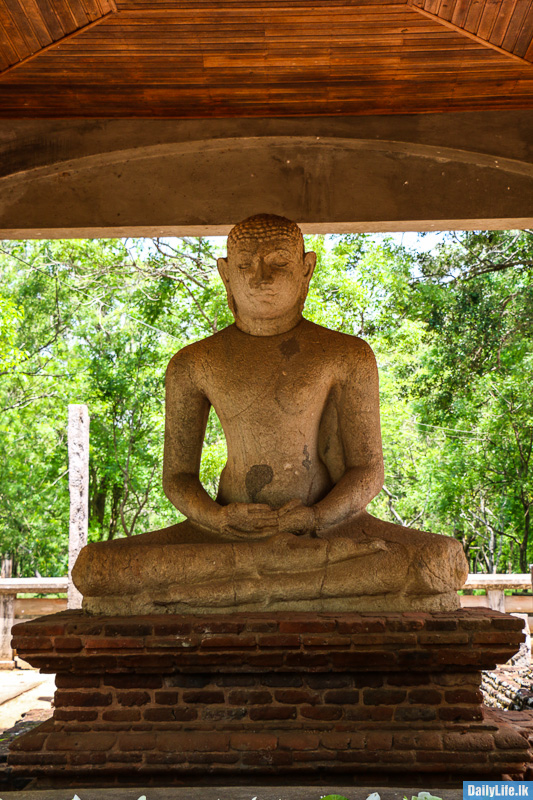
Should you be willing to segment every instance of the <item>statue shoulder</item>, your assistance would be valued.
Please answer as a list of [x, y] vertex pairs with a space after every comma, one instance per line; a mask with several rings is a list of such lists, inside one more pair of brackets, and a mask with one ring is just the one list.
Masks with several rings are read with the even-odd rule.
[[226, 328], [210, 336], [187, 345], [176, 352], [168, 364], [166, 374], [167, 378], [172, 377], [178, 378], [187, 375], [193, 380], [203, 374], [211, 361], [217, 359], [217, 354], [224, 346], [225, 341], [229, 334], [229, 328]]
[[309, 323], [312, 325], [318, 339], [326, 351], [332, 351], [344, 357], [348, 357], [350, 361], [356, 360], [360, 362], [369, 363], [375, 363], [376, 359], [373, 351], [369, 344], [363, 339], [358, 336], [337, 331], [313, 323]]

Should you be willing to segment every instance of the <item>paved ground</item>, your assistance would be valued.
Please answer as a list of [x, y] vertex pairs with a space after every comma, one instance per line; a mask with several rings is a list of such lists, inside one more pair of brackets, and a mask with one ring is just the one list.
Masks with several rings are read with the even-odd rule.
[[[403, 800], [405, 795], [410, 799], [413, 794], [418, 794], [418, 789], [389, 787], [385, 788], [349, 787], [307, 787], [301, 788], [277, 786], [262, 788], [258, 785], [251, 787], [217, 787], [125, 789], [116, 788], [106, 789], [51, 790], [12, 792], [2, 792], [2, 800], [71, 800], [76, 793], [81, 800], [136, 800], [144, 795], [147, 800], [318, 800], [326, 795], [336, 793], [350, 800], [365, 800], [374, 791], [378, 792], [381, 800]], [[434, 789], [431, 793], [445, 800], [462, 800], [462, 790]]]
[[4, 704], [19, 696], [29, 690], [47, 681], [48, 676], [39, 674], [36, 670], [26, 670], [15, 669], [11, 670], [0, 670], [0, 707]]
[[[52, 715], [51, 703], [55, 689], [55, 675], [40, 675], [35, 671], [15, 671], [10, 673], [0, 670], [0, 733], [12, 728], [29, 710], [48, 711], [48, 716]], [[24, 691], [24, 685], [31, 687], [28, 691]], [[6, 697], [6, 701], [2, 701], [2, 696]], [[11, 699], [8, 698], [11, 692]]]

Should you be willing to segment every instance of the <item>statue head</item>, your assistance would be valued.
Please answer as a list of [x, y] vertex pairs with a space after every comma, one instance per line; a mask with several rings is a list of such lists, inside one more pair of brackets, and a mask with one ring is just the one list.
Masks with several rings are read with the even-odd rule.
[[218, 269], [226, 288], [230, 308], [240, 329], [254, 335], [274, 335], [288, 331], [300, 321], [303, 308], [316, 261], [316, 253], [305, 252], [302, 232], [295, 223], [285, 218], [274, 215], [261, 214], [253, 216], [234, 226], [228, 235], [227, 258], [218, 258]]

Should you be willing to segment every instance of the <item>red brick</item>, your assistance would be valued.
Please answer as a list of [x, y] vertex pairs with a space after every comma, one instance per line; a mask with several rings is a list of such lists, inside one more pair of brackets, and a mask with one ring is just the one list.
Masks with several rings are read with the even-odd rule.
[[187, 757], [187, 761], [191, 764], [207, 764], [211, 766], [214, 766], [218, 764], [233, 764], [240, 760], [240, 754], [235, 752], [221, 753], [213, 753], [190, 753]]
[[288, 688], [290, 689], [279, 689], [274, 692], [275, 700], [281, 703], [297, 705], [299, 704], [306, 703], [314, 705], [320, 701], [320, 696], [313, 692], [303, 689]]
[[78, 651], [82, 649], [82, 641], [80, 637], [59, 636], [54, 638], [54, 645], [55, 649], [60, 650]]
[[458, 623], [457, 619], [446, 617], [439, 618], [434, 616], [433, 618], [427, 620], [425, 627], [427, 631], [452, 631], [457, 629]]
[[249, 714], [251, 721], [272, 720], [283, 720], [296, 718], [296, 708], [289, 706], [254, 706], [250, 708]]
[[15, 750], [31, 752], [42, 750], [48, 733], [39, 733], [31, 731], [13, 740], [11, 748]]
[[54, 616], [50, 616], [47, 622], [42, 618], [24, 623], [19, 623], [13, 627], [13, 636], [15, 637], [36, 635], [48, 637], [52, 637], [58, 635], [63, 635], [66, 630], [65, 621], [52, 621]]
[[483, 720], [483, 713], [481, 707], [477, 708], [460, 706], [456, 707], [452, 706], [445, 706], [438, 709], [438, 713], [439, 719], [446, 721], [468, 721]]
[[80, 707], [89, 706], [93, 707], [98, 706], [106, 706], [110, 705], [112, 701], [112, 697], [111, 693], [107, 693], [92, 691], [82, 692], [84, 691], [56, 691], [54, 698], [55, 707]]
[[192, 627], [191, 622], [179, 618], [177, 619], [167, 620], [155, 622], [153, 626], [153, 635], [162, 637], [184, 635], [191, 633]]
[[14, 752], [12, 744], [9, 759], [10, 765], [29, 765], [32, 767], [36, 766], [55, 765], [63, 765], [67, 763], [67, 755], [60, 753], [30, 753]]
[[472, 639], [473, 644], [497, 644], [515, 646], [517, 650], [524, 638], [521, 631], [514, 631], [500, 630], [502, 631], [481, 632], [473, 634]]
[[443, 699], [442, 694], [437, 689], [425, 688], [421, 688], [417, 689], [413, 689], [409, 691], [408, 698], [409, 703], [419, 704], [436, 705], [441, 703]]
[[360, 633], [375, 633], [384, 632], [387, 630], [387, 626], [385, 622], [382, 618], [374, 617], [357, 617], [357, 618], [350, 620], [339, 618], [337, 625], [337, 629], [339, 633], [357, 634]]
[[363, 701], [365, 705], [396, 705], [404, 701], [406, 697], [406, 691], [398, 689], [365, 689], [363, 693]]
[[475, 758], [473, 758], [472, 753], [468, 753], [444, 752], [440, 751], [436, 753], [429, 751], [423, 751], [421, 750], [416, 753], [416, 761], [422, 764], [432, 763], [432, 771], [437, 771], [439, 765], [462, 764], [468, 766], [469, 771], [475, 771], [487, 763], [487, 754], [483, 752], [476, 753]]
[[231, 674], [227, 675], [219, 675], [213, 676], [213, 682], [218, 686], [222, 687], [243, 688], [256, 686], [259, 678], [254, 675]]
[[161, 707], [155, 708], [152, 707], [143, 709], [143, 718], [148, 721], [152, 721], [157, 722], [165, 721], [166, 722], [175, 720], [172, 708], [166, 707]]
[[421, 731], [417, 732], [405, 731], [394, 731], [394, 749], [422, 750], [441, 750], [443, 746], [441, 733], [436, 731]]
[[138, 649], [142, 649], [144, 646], [144, 640], [139, 637], [87, 637], [84, 641], [84, 647], [88, 650], [115, 650]]
[[336, 757], [338, 761], [346, 763], [364, 763], [366, 765], [379, 762], [381, 761], [381, 756], [379, 753], [367, 750], [354, 750], [351, 749], [347, 750], [342, 750], [337, 752]]
[[175, 707], [173, 710], [174, 719], [177, 721], [191, 721], [197, 719], [198, 715], [198, 710], [194, 709], [182, 707]]
[[291, 753], [293, 760], [295, 764], [303, 762], [312, 763], [319, 765], [323, 763], [326, 766], [330, 766], [330, 762], [334, 761], [336, 757], [334, 753], [330, 751], [321, 750], [317, 751], [305, 750], [304, 751], [292, 750]]
[[436, 673], [433, 677], [433, 682], [436, 684], [453, 688], [458, 688], [462, 689], [466, 687], [474, 687], [474, 691], [477, 691], [481, 682], [481, 672], [477, 671], [466, 672], [450, 672]]
[[279, 624], [279, 629], [280, 633], [297, 633], [301, 634], [308, 633], [326, 633], [335, 631], [336, 627], [336, 621], [322, 619], [310, 620], [295, 619], [291, 620], [281, 620]]
[[306, 684], [312, 689], [348, 688], [353, 686], [353, 676], [346, 673], [318, 673], [316, 674], [310, 674], [305, 676]]
[[296, 634], [273, 634], [269, 635], [262, 635], [258, 637], [258, 643], [259, 647], [276, 648], [280, 649], [283, 648], [299, 648], [301, 644], [300, 636]]
[[345, 655], [340, 653], [331, 655], [327, 654], [323, 654], [303, 652], [288, 652], [285, 656], [284, 660], [287, 666], [290, 667], [302, 668], [306, 670], [311, 670], [330, 666], [330, 662], [334, 655]]
[[526, 733], [507, 726], [501, 726], [499, 730], [494, 733], [494, 739], [496, 746], [500, 749], [519, 749], [528, 746], [528, 739]]
[[341, 689], [339, 690], [329, 690], [325, 692], [324, 699], [326, 703], [341, 704], [345, 705], [358, 703], [359, 699], [359, 690]]
[[[435, 659], [438, 664], [455, 665], [460, 667], [473, 666], [477, 666], [480, 662], [480, 654], [476, 651], [458, 648], [456, 649], [443, 649], [436, 652]], [[503, 661], [507, 660], [507, 652]]]
[[215, 690], [189, 690], [183, 692], [183, 699], [185, 703], [197, 703], [208, 704], [223, 703], [225, 698], [223, 691]]
[[437, 717], [436, 709], [423, 706], [402, 706], [395, 709], [394, 718], [396, 721], [407, 722], [427, 722], [435, 720]]
[[95, 732], [74, 734], [69, 732], [50, 733], [47, 738], [46, 747], [47, 750], [71, 751], [103, 751], [110, 750], [114, 745], [116, 738], [115, 733]]
[[104, 635], [107, 637], [141, 637], [150, 636], [152, 633], [152, 625], [145, 623], [134, 622], [130, 621], [115, 620], [111, 623], [108, 622], [105, 626], [104, 631]]
[[224, 634], [238, 634], [244, 630], [246, 625], [246, 618], [241, 622], [235, 621], [235, 615], [229, 615], [227, 616], [219, 615], [216, 619], [211, 616], [203, 619], [197, 616], [192, 622], [192, 629], [196, 632], [208, 634], [213, 634], [217, 633]]
[[[267, 674], [261, 677], [261, 681], [265, 686], [274, 687], [298, 687], [303, 685], [303, 678], [299, 675], [287, 673], [275, 673], [273, 674]], [[324, 677], [318, 675], [314, 676], [308, 675], [305, 680], [309, 683], [313, 679], [317, 679]]]
[[481, 691], [473, 691], [466, 689], [453, 689], [445, 692], [445, 698], [446, 702], [451, 704], [464, 703], [479, 705], [482, 702], [483, 698]]
[[155, 694], [155, 703], [163, 705], [171, 705], [173, 706], [177, 704], [179, 696], [179, 693], [175, 691], [156, 691]]
[[121, 691], [117, 692], [117, 699], [120, 705], [129, 707], [134, 706], [140, 706], [145, 705], [150, 702], [150, 696], [148, 692], [144, 691], [135, 691]]
[[360, 721], [388, 721], [392, 720], [394, 710], [394, 706], [352, 706], [344, 709], [344, 717], [349, 720]]
[[433, 652], [428, 650], [401, 650], [398, 654], [398, 662], [401, 667], [408, 670], [415, 669], [427, 670], [431, 666], [434, 656]]
[[429, 674], [417, 671], [401, 671], [403, 672], [392, 673], [388, 674], [386, 679], [389, 686], [400, 687], [407, 687], [414, 686], [419, 687], [431, 683], [431, 679]]
[[101, 752], [77, 752], [70, 755], [70, 764], [74, 766], [97, 765], [102, 765], [107, 762], [108, 754]]
[[[240, 654], [236, 657], [235, 665], [239, 664], [242, 667], [247, 667], [254, 670], [261, 668], [271, 668], [282, 667], [284, 662], [285, 656], [288, 660], [295, 655], [299, 657], [300, 653], [285, 653], [281, 651], [261, 652], [253, 652], [247, 651], [246, 653]], [[225, 658], [229, 654], [223, 654]], [[223, 658], [221, 663], [225, 663]]]
[[156, 689], [162, 687], [162, 676], [154, 674], [104, 674], [102, 677], [102, 684], [119, 689]]
[[80, 709], [56, 708], [54, 712], [54, 719], [62, 721], [74, 721], [87, 722], [96, 720], [98, 717], [98, 710]]
[[374, 667], [391, 669], [393, 665], [398, 662], [398, 654], [392, 651], [380, 650], [372, 650], [374, 651], [333, 652], [330, 656], [331, 663], [334, 668], [343, 670], [358, 669], [362, 669], [371, 671]]
[[126, 764], [135, 763], [142, 761], [143, 757], [143, 753], [138, 753], [132, 752], [128, 753], [112, 752], [107, 754], [107, 761], [111, 763], [117, 762]]
[[12, 644], [13, 648], [20, 652], [21, 654], [34, 652], [37, 651], [49, 651], [53, 649], [52, 640], [46, 636], [14, 636]]
[[317, 706], [302, 705], [299, 710], [302, 717], [315, 720], [325, 721], [339, 719], [342, 715], [342, 709], [337, 706], [327, 706], [323, 705]]
[[277, 748], [278, 739], [276, 735], [264, 732], [245, 732], [241, 733], [232, 733], [230, 742], [233, 749], [247, 751], [273, 750]]
[[246, 630], [248, 631], [264, 633], [275, 633], [278, 629], [278, 621], [267, 621], [259, 619], [249, 619], [246, 623]]
[[307, 750], [316, 750], [319, 746], [319, 736], [313, 733], [309, 733], [294, 731], [296, 732], [279, 732], [279, 748], [283, 750], [296, 750], [300, 751]]
[[201, 641], [200, 637], [196, 636], [188, 636], [160, 637], [154, 636], [152, 637], [146, 637], [144, 641], [145, 645], [145, 649], [151, 652], [159, 650], [167, 650], [182, 651], [183, 649], [193, 651], [197, 649]]
[[291, 751], [274, 751], [272, 752], [264, 752], [244, 753], [242, 759], [243, 766], [268, 766], [272, 767], [289, 766], [293, 761]]
[[140, 720], [141, 716], [140, 710], [136, 707], [131, 709], [113, 709], [107, 710], [102, 713], [102, 718], [104, 721], [117, 722], [131, 722]]
[[385, 731], [369, 731], [366, 735], [366, 740], [367, 748], [372, 751], [389, 751], [392, 747], [393, 737], [392, 733]]
[[127, 752], [132, 751], [146, 752], [155, 749], [156, 745], [156, 734], [148, 732], [127, 733], [120, 734], [118, 738], [118, 750]]
[[71, 689], [92, 688], [96, 688], [100, 686], [100, 676], [96, 675], [84, 675], [65, 673], [58, 673], [55, 680], [57, 689]]
[[235, 635], [226, 634], [222, 635], [209, 635], [201, 639], [200, 648], [210, 648], [223, 650], [236, 648], [240, 649], [255, 648], [257, 643], [255, 635]]
[[184, 763], [186, 759], [185, 755], [174, 753], [147, 753], [145, 758], [147, 764], [159, 764], [159, 765]]
[[444, 735], [443, 740], [445, 750], [461, 752], [468, 752], [489, 751], [494, 749], [494, 742], [493, 738], [489, 733], [475, 732], [465, 733], [448, 733]]
[[329, 649], [342, 647], [349, 648], [351, 644], [351, 639], [347, 637], [327, 635], [321, 636], [304, 635], [302, 638], [302, 643], [304, 647], [313, 648]]
[[230, 734], [205, 731], [166, 731], [157, 734], [157, 746], [160, 751], [181, 752], [207, 752], [211, 753], [224, 752], [229, 749], [230, 738]]
[[168, 687], [197, 688], [203, 688], [209, 685], [213, 681], [215, 676], [203, 674], [196, 674], [178, 674], [165, 676], [165, 686]]
[[508, 615], [503, 615], [493, 618], [492, 623], [494, 628], [507, 630], [522, 631], [524, 624], [522, 619]]
[[270, 692], [266, 690], [234, 690], [229, 693], [228, 700], [231, 705], [264, 705], [272, 702], [272, 696]]
[[350, 732], [335, 732], [325, 732], [321, 734], [321, 745], [327, 749], [334, 750], [342, 750], [350, 748], [355, 749], [364, 749], [365, 745], [365, 738], [363, 734]]
[[467, 644], [470, 640], [469, 634], [465, 632], [458, 632], [443, 631], [430, 633], [422, 632], [418, 635], [418, 640], [421, 645], [448, 645], [448, 646], [457, 644], [460, 645]]

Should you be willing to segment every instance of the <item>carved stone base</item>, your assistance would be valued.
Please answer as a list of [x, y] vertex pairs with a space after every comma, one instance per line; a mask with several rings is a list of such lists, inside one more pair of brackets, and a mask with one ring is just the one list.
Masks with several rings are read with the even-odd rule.
[[298, 776], [301, 781], [328, 774], [349, 778], [407, 776], [454, 778], [522, 775], [530, 762], [527, 735], [516, 726], [503, 724], [498, 716], [483, 714], [479, 672], [511, 658], [522, 640], [522, 620], [485, 609], [471, 609], [451, 613], [353, 614], [278, 613], [201, 616], [89, 617], [80, 612], [65, 612], [15, 626], [13, 644], [20, 656], [45, 672], [57, 672], [54, 718], [13, 742], [9, 762], [16, 775], [108, 782], [120, 775], [134, 783], [207, 780], [241, 781], [248, 775]]

